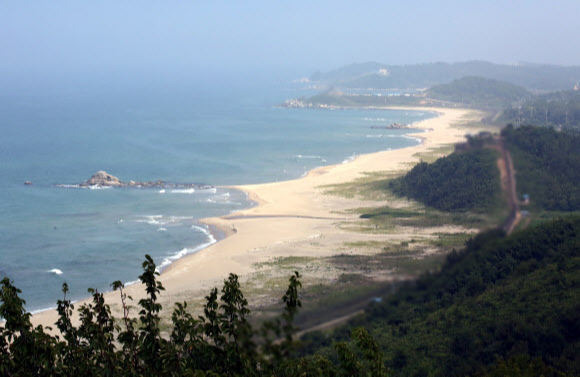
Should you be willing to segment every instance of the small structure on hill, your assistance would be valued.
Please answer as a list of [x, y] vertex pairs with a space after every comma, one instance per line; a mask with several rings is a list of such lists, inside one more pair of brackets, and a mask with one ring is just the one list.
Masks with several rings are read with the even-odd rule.
[[530, 202], [530, 198], [528, 194], [523, 194], [522, 197], [522, 204], [524, 205], [528, 205]]

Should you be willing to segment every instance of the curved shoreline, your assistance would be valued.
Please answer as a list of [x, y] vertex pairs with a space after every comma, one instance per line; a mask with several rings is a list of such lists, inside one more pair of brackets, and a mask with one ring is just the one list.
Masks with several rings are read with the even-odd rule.
[[[161, 302], [166, 310], [170, 310], [175, 302], [204, 296], [210, 288], [219, 284], [230, 272], [243, 276], [252, 272], [255, 264], [283, 255], [300, 255], [293, 245], [316, 236], [329, 239], [345, 232], [337, 228], [337, 222], [355, 220], [357, 215], [337, 215], [336, 212], [353, 206], [353, 200], [335, 197], [324, 193], [324, 186], [349, 182], [363, 176], [365, 172], [392, 171], [402, 171], [416, 160], [415, 154], [426, 150], [462, 141], [466, 130], [458, 126], [466, 117], [478, 113], [470, 109], [425, 108], [403, 107], [386, 107], [380, 109], [436, 112], [438, 116], [417, 122], [412, 127], [426, 131], [407, 135], [422, 139], [421, 143], [408, 147], [359, 155], [347, 164], [328, 165], [312, 169], [305, 176], [287, 181], [235, 186], [228, 186], [242, 191], [258, 205], [233, 212], [229, 215], [198, 220], [206, 225], [216, 227], [224, 232], [224, 238], [201, 250], [178, 259], [165, 268], [159, 279], [167, 289], [161, 297]], [[52, 325], [56, 319], [56, 310], [49, 310], [34, 314], [33, 319], [34, 324]], [[108, 291], [105, 295], [114, 315], [118, 315], [118, 293]], [[133, 284], [125, 289], [136, 302], [144, 295], [140, 284]], [[333, 255], [332, 244], [328, 243], [323, 255]], [[77, 305], [87, 301], [82, 299]]]
[[[269, 218], [276, 218], [287, 217], [320, 219], [333, 220], [341, 220], [341, 218], [320, 217], [312, 216], [272, 215], [237, 215], [237, 213], [258, 207], [266, 203], [256, 192], [252, 191], [249, 187], [257, 185], [265, 185], [277, 183], [289, 183], [306, 178], [312, 175], [323, 174], [334, 167], [355, 162], [361, 156], [377, 153], [416, 147], [424, 143], [427, 137], [421, 135], [432, 130], [428, 128], [415, 127], [416, 124], [440, 117], [443, 113], [431, 109], [426, 111], [433, 114], [433, 116], [411, 124], [408, 128], [422, 130], [422, 133], [409, 133], [402, 136], [419, 139], [418, 144], [412, 146], [362, 154], [358, 155], [354, 155], [352, 160], [346, 160], [340, 163], [320, 166], [311, 169], [305, 172], [302, 176], [284, 181], [270, 182], [254, 184], [217, 186], [219, 187], [233, 189], [241, 191], [246, 194], [248, 201], [255, 203], [247, 208], [233, 211], [227, 215], [217, 217], [203, 218], [199, 219], [198, 222], [205, 225], [210, 229], [214, 228], [222, 233], [221, 237], [214, 235], [216, 242], [193, 253], [185, 255], [173, 262], [161, 271], [161, 274], [169, 271], [175, 264], [191, 255], [202, 251], [224, 240], [237, 232], [232, 228], [216, 222], [217, 219], [224, 218], [230, 219]], [[355, 107], [351, 109], [397, 110], [401, 110], [420, 111], [425, 109], [420, 108], [404, 107], [367, 107], [363, 108]], [[347, 107], [341, 107], [341, 109], [350, 109]]]
[[[249, 202], [254, 202], [249, 207], [233, 211], [227, 215], [215, 217], [203, 218], [196, 221], [207, 226], [211, 230], [213, 228], [222, 233], [219, 237], [212, 232], [217, 241], [193, 253], [187, 254], [171, 263], [161, 271], [161, 275], [167, 272], [176, 264], [180, 261], [219, 243], [228, 237], [236, 233], [232, 228], [216, 222], [217, 219], [224, 218], [230, 219], [251, 218], [279, 218], [285, 215], [237, 215], [237, 213], [252, 209], [260, 206], [266, 203], [263, 199], [248, 187], [257, 185], [282, 184], [300, 180], [338, 166], [355, 162], [359, 157], [376, 153], [392, 151], [408, 148], [412, 148], [417, 146], [423, 144], [426, 138], [422, 134], [431, 130], [428, 128], [415, 127], [416, 124], [435, 119], [442, 115], [441, 111], [431, 108], [427, 109], [410, 107], [382, 107], [371, 106], [367, 107], [340, 107], [336, 109], [395, 110], [424, 111], [433, 114], [433, 116], [410, 124], [408, 128], [412, 130], [418, 129], [423, 131], [420, 133], [406, 133], [400, 137], [406, 137], [419, 139], [418, 144], [412, 146], [367, 153], [353, 156], [352, 160], [345, 160], [339, 163], [320, 166], [311, 169], [305, 172], [302, 176], [282, 181], [240, 185], [235, 185], [215, 186], [218, 187], [238, 190], [245, 193]], [[290, 216], [288, 217], [309, 218], [317, 218], [314, 216]], [[341, 220], [338, 218], [334, 219], [330, 218], [317, 217], [321, 219]]]

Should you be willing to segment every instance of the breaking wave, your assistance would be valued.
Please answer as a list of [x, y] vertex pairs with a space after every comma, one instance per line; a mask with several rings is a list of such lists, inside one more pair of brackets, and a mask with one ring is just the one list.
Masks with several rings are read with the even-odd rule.
[[206, 236], [206, 242], [192, 248], [183, 248], [177, 252], [163, 259], [163, 260], [159, 265], [157, 270], [162, 271], [168, 266], [175, 261], [187, 255], [195, 253], [217, 242], [216, 238], [213, 235], [206, 227], [196, 225], [192, 225], [191, 228], [196, 231], [202, 233]]

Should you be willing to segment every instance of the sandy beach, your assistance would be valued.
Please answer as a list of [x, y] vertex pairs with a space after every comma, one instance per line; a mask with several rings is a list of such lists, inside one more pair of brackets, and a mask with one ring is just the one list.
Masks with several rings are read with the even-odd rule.
[[[412, 126], [426, 131], [409, 136], [421, 138], [422, 144], [406, 148], [362, 155], [347, 163], [317, 168], [300, 178], [288, 181], [235, 187], [247, 193], [250, 198], [257, 202], [256, 206], [221, 217], [204, 219], [204, 223], [218, 227], [226, 233], [226, 238], [205, 249], [176, 261], [161, 274], [160, 280], [166, 289], [160, 300], [165, 309], [170, 309], [176, 301], [198, 300], [207, 294], [210, 288], [221, 285], [221, 281], [230, 273], [236, 273], [244, 279], [256, 271], [256, 265], [279, 257], [296, 256], [309, 256], [322, 257], [344, 252], [344, 243], [350, 240], [403, 240], [424, 231], [428, 233], [435, 230], [408, 229], [388, 234], [357, 233], [344, 228], [344, 224], [353, 221], [360, 221], [359, 215], [346, 210], [350, 208], [385, 205], [377, 201], [370, 202], [355, 198], [346, 198], [326, 193], [325, 187], [352, 181], [372, 172], [398, 172], [409, 169], [418, 159], [417, 155], [447, 145], [461, 141], [467, 133], [477, 132], [477, 129], [464, 127], [468, 122], [481, 120], [481, 114], [474, 110], [438, 108], [397, 108], [401, 109], [438, 112], [439, 116], [416, 123]], [[55, 309], [33, 315], [33, 323], [52, 326], [57, 318]], [[119, 316], [119, 300], [117, 292], [110, 292], [105, 296], [114, 314]], [[136, 284], [126, 288], [128, 293], [137, 301], [143, 294], [141, 286]], [[332, 271], [318, 274], [320, 279], [333, 279]]]

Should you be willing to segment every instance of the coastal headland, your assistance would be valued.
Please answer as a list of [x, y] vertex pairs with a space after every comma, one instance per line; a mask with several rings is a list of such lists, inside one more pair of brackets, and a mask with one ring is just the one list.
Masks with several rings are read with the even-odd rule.
[[[316, 168], [303, 177], [288, 181], [234, 187], [245, 192], [258, 205], [223, 217], [202, 219], [203, 223], [220, 228], [227, 235], [224, 239], [194, 254], [188, 255], [170, 265], [159, 277], [165, 289], [160, 298], [167, 318], [175, 302], [189, 301], [196, 309], [212, 287], [219, 286], [229, 273], [237, 273], [247, 287], [248, 298], [251, 305], [265, 307], [276, 302], [289, 274], [287, 260], [302, 263], [305, 289], [311, 284], [331, 284], [341, 277], [341, 269], [324, 262], [325, 258], [348, 255], [374, 255], [386, 249], [375, 245], [400, 245], [415, 242], [421, 249], [418, 255], [438, 252], [437, 248], [427, 241], [435, 239], [441, 234], [469, 234], [478, 230], [455, 225], [396, 226], [388, 231], [375, 230], [354, 208], [385, 207], [400, 208], [410, 205], [405, 199], [387, 197], [365, 198], [355, 195], [338, 195], [337, 188], [373, 175], [392, 176], [408, 170], [426, 154], [443, 155], [452, 151], [452, 145], [463, 140], [466, 134], [479, 132], [481, 128], [474, 126], [482, 117], [481, 113], [473, 109], [421, 108], [399, 107], [395, 109], [436, 112], [437, 116], [417, 123], [412, 126], [423, 131], [409, 136], [422, 139], [421, 143], [411, 147], [362, 155], [347, 163]], [[367, 278], [382, 282], [404, 280], [412, 277], [407, 272], [386, 267], [382, 269], [367, 269]], [[57, 318], [56, 310], [47, 310], [33, 315], [33, 323], [52, 327]], [[115, 317], [122, 316], [118, 292], [110, 292], [105, 295]], [[140, 283], [126, 287], [127, 294], [132, 296], [135, 304], [144, 294]]]

